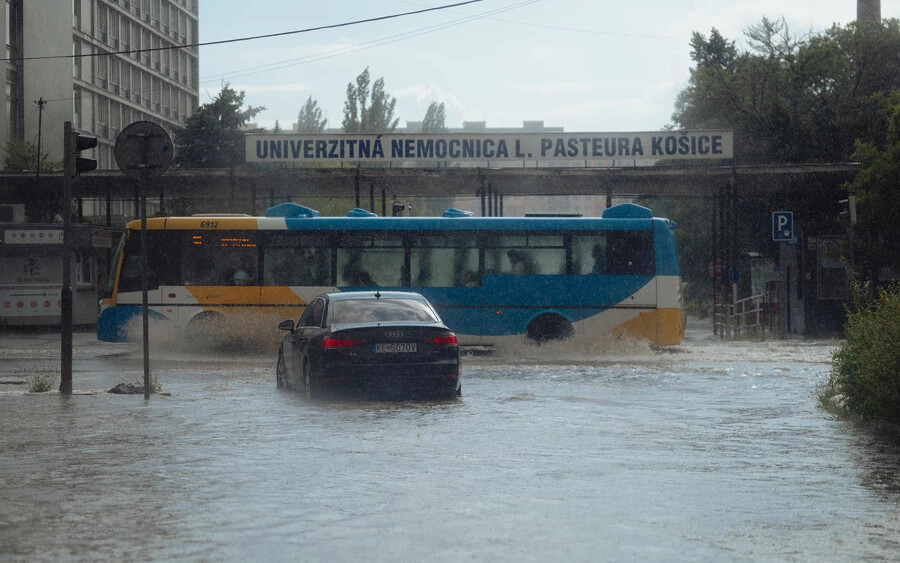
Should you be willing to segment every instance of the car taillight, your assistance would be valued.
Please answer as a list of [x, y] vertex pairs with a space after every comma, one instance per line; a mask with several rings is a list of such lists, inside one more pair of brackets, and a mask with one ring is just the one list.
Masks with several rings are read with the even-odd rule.
[[458, 340], [456, 334], [452, 334], [448, 335], [440, 336], [427, 339], [428, 342], [434, 345], [439, 346], [449, 346], [458, 345]]
[[330, 337], [325, 337], [322, 342], [325, 349], [331, 349], [351, 347], [362, 344], [366, 342], [364, 339], [342, 339]]

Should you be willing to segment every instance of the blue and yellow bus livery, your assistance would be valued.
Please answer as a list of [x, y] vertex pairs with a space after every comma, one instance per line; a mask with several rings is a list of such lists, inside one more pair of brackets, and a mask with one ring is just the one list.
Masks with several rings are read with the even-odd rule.
[[[649, 209], [628, 203], [608, 208], [601, 218], [563, 217], [478, 218], [452, 208], [439, 217], [380, 217], [357, 208], [344, 217], [323, 217], [316, 211], [291, 202], [270, 208], [263, 217], [229, 215], [157, 218], [148, 219], [149, 306], [153, 318], [163, 320], [190, 336], [209, 326], [243, 325], [251, 317], [254, 325], [274, 328], [280, 320], [299, 317], [306, 303], [319, 293], [377, 288], [415, 291], [424, 295], [436, 308], [446, 324], [457, 333], [461, 345], [493, 345], [525, 339], [536, 342], [574, 338], [587, 344], [609, 334], [641, 338], [656, 346], [682, 343], [684, 331], [680, 273], [672, 221], [654, 217]], [[140, 314], [140, 222], [131, 222], [122, 238], [98, 322], [98, 338], [109, 341], [127, 340], [129, 321]]]

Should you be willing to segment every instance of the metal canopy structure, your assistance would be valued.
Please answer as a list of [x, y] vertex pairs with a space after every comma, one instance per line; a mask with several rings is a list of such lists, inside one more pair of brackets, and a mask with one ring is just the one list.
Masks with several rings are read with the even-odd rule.
[[[736, 197], [773, 194], [787, 195], [805, 193], [826, 186], [832, 189], [853, 178], [860, 168], [857, 163], [732, 166], [613, 168], [374, 168], [200, 169], [185, 170], [172, 169], [163, 177], [156, 180], [149, 191], [161, 190], [167, 199], [183, 198], [205, 203], [202, 207], [221, 212], [250, 212], [257, 205], [313, 197], [353, 197], [360, 192], [383, 191], [399, 197], [473, 195], [490, 186], [493, 192], [505, 196], [532, 195], [602, 195], [616, 197], [652, 196], [669, 197], [712, 197], [728, 186]], [[63, 174], [43, 173], [37, 190], [33, 174], [0, 174], [0, 202], [27, 203], [36, 196], [47, 203], [46, 194], [61, 194]], [[75, 198], [132, 198], [137, 183], [119, 171], [108, 170], [81, 175], [73, 188]]]

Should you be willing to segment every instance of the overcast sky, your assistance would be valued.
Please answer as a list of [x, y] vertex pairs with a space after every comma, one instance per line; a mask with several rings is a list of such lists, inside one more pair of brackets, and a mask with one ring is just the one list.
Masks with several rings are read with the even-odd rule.
[[[795, 36], [821, 31], [836, 23], [843, 25], [856, 19], [856, 0], [651, 0], [614, 2], [594, 0], [487, 0], [466, 6], [354, 26], [216, 46], [200, 47], [200, 104], [209, 102], [225, 82], [246, 93], [246, 103], [268, 108], [255, 119], [261, 126], [272, 127], [277, 119], [283, 129], [289, 129], [310, 94], [325, 112], [329, 127], [340, 127], [347, 84], [368, 66], [373, 79], [384, 77], [386, 90], [397, 99], [396, 115], [402, 127], [408, 121], [420, 121], [431, 101], [445, 102], [448, 127], [460, 127], [463, 121], [486, 121], [489, 127], [521, 127], [523, 120], [543, 120], [546, 126], [561, 126], [568, 132], [586, 131], [603, 132], [657, 130], [670, 123], [677, 94], [686, 86], [690, 69], [689, 42], [693, 30], [708, 35], [712, 27], [742, 46], [744, 30], [764, 17], [786, 20]], [[406, 12], [453, 3], [449, 0], [333, 0], [329, 2], [300, 0], [200, 0], [200, 42], [204, 42], [298, 30]], [[881, 0], [882, 17], [900, 17], [900, 0]]]

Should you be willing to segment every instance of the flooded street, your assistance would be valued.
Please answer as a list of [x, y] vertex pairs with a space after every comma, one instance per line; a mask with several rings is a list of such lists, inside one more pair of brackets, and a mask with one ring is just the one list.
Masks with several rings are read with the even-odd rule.
[[[682, 346], [660, 354], [635, 344], [586, 355], [551, 349], [517, 349], [496, 357], [465, 357], [462, 399], [444, 402], [372, 403], [307, 403], [296, 394], [275, 389], [273, 353], [227, 357], [155, 350], [150, 363], [167, 396], [121, 396], [102, 393], [115, 385], [142, 380], [140, 345], [100, 343], [89, 334], [75, 335], [74, 396], [27, 393], [27, 385], [0, 385], [0, 558], [6, 560], [117, 559], [453, 561], [738, 560], [895, 560], [900, 557], [900, 450], [872, 430], [834, 419], [816, 406], [815, 389], [827, 379], [834, 342], [809, 341], [721, 343], [697, 327]], [[58, 369], [59, 335], [0, 334], [0, 379], [9, 382], [46, 369]]]

